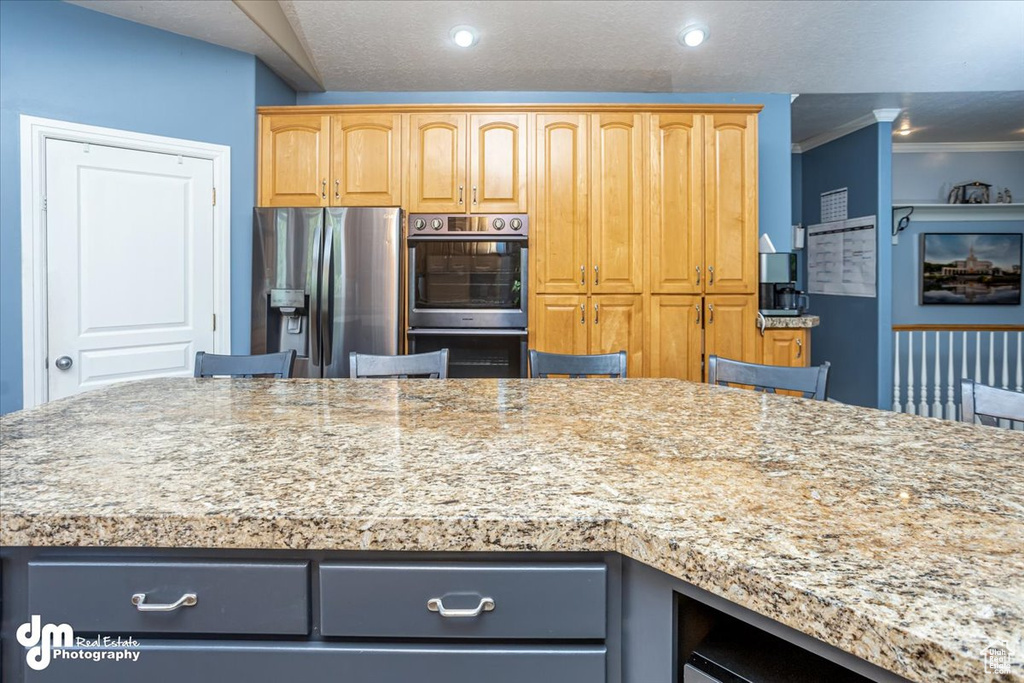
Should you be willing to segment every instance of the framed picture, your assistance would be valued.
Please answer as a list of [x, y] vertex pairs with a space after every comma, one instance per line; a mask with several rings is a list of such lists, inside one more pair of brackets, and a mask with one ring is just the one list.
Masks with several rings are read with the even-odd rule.
[[925, 233], [921, 235], [921, 271], [920, 304], [925, 305], [1019, 305], [1021, 301], [1022, 275], [1022, 245], [1024, 237], [1021, 233]]

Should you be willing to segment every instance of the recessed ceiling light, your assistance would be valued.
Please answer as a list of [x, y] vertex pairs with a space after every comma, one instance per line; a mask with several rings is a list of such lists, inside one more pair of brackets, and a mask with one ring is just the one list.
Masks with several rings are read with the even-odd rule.
[[476, 31], [471, 27], [462, 25], [453, 27], [450, 32], [451, 38], [455, 45], [463, 48], [467, 48], [475, 45], [478, 41], [478, 36]]
[[705, 25], [699, 24], [693, 24], [685, 27], [679, 34], [678, 38], [681, 43], [688, 47], [696, 47], [705, 42], [709, 35], [708, 29]]
[[899, 135], [904, 136], [911, 134], [912, 130], [908, 128], [903, 128], [898, 131], [897, 131]]

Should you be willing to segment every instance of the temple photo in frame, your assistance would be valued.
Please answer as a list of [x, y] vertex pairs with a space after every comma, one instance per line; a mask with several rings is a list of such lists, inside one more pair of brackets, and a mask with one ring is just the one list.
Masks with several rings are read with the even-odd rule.
[[921, 237], [921, 271], [920, 304], [925, 305], [1017, 305], [1021, 304], [1022, 264], [1022, 244], [1024, 237], [1021, 233], [923, 233]]

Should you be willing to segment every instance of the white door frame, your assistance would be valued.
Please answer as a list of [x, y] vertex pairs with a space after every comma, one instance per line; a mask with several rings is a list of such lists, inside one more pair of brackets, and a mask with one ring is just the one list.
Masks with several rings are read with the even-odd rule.
[[23, 408], [29, 408], [48, 401], [47, 369], [47, 315], [46, 229], [44, 203], [46, 183], [45, 146], [47, 138], [212, 160], [216, 198], [213, 221], [214, 235], [214, 294], [213, 308], [217, 321], [214, 337], [214, 353], [230, 353], [230, 147], [226, 146], [22, 115], [20, 119], [22, 292]]

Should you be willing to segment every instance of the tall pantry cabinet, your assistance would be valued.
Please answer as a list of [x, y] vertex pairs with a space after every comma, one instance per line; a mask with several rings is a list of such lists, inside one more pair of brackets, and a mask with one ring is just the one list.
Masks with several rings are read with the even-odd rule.
[[531, 259], [535, 274], [531, 313], [534, 321], [531, 347], [547, 351], [571, 353], [629, 351], [631, 376], [676, 377], [701, 381], [705, 355], [714, 354], [754, 362], [757, 357], [757, 152], [756, 113], [656, 112], [538, 115], [536, 126], [536, 206], [533, 214]]

